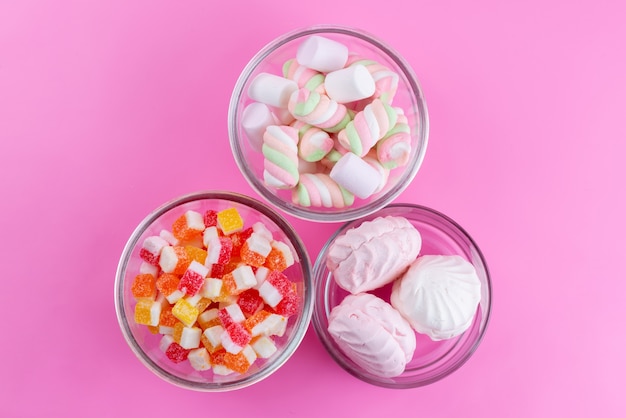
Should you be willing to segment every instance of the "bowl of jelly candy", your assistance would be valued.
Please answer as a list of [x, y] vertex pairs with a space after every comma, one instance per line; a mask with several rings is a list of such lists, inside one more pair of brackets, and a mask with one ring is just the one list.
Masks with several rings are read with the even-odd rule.
[[115, 304], [118, 321], [125, 340], [138, 359], [151, 371], [166, 381], [184, 388], [200, 391], [226, 391], [247, 387], [269, 376], [285, 363], [301, 343], [312, 316], [313, 294], [311, 263], [305, 247], [295, 231], [285, 219], [268, 206], [252, 198], [231, 192], [209, 191], [182, 196], [163, 205], [152, 212], [135, 229], [122, 252], [115, 279]]

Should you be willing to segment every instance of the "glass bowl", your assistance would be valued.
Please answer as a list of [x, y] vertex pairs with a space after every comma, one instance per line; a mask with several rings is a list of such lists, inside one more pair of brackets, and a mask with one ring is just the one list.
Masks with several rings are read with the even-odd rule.
[[[314, 278], [316, 285], [316, 296], [313, 323], [316, 333], [329, 354], [341, 367], [354, 376], [368, 383], [379, 386], [398, 389], [418, 387], [433, 383], [449, 375], [463, 365], [471, 356], [478, 347], [485, 333], [489, 321], [492, 298], [491, 280], [484, 257], [471, 237], [454, 221], [441, 213], [425, 207], [411, 204], [392, 204], [375, 213], [358, 220], [346, 223], [333, 235], [321, 250], [314, 267]], [[402, 374], [392, 378], [379, 377], [364, 370], [346, 356], [334, 341], [328, 331], [330, 311], [350, 294], [337, 285], [326, 265], [326, 260], [330, 247], [336, 239], [350, 229], [357, 227], [366, 221], [385, 216], [405, 217], [420, 232], [422, 239], [421, 255], [460, 255], [474, 265], [481, 284], [481, 298], [471, 326], [462, 334], [447, 340], [433, 341], [426, 335], [416, 333], [417, 346], [413, 357]], [[392, 283], [370, 292], [388, 302], [390, 298]]]
[[[246, 196], [228, 192], [209, 191], [182, 196], [167, 203], [150, 213], [138, 226], [130, 237], [122, 253], [117, 270], [115, 284], [115, 304], [118, 321], [122, 332], [128, 344], [137, 357], [147, 368], [165, 381], [184, 388], [200, 391], [227, 391], [246, 387], [260, 381], [273, 373], [290, 358], [303, 339], [312, 315], [314, 289], [312, 283], [311, 264], [305, 247], [295, 231], [280, 215], [266, 205]], [[294, 283], [300, 302], [296, 313], [288, 318], [286, 329], [281, 337], [273, 337], [277, 350], [272, 356], [266, 359], [258, 358], [244, 374], [234, 373], [226, 376], [209, 371], [196, 371], [187, 360], [178, 364], [169, 360], [160, 348], [161, 335], [152, 333], [146, 325], [138, 325], [134, 319], [134, 310], [136, 302], [132, 292], [132, 283], [139, 270], [143, 260], [139, 255], [145, 238], [159, 234], [162, 229], [171, 231], [173, 222], [187, 211], [191, 210], [203, 213], [208, 210], [220, 211], [232, 207], [236, 208], [245, 222], [244, 227], [252, 226], [255, 222], [262, 222], [273, 235], [273, 239], [282, 241], [290, 248], [294, 256], [295, 263], [282, 272]]]
[[[378, 210], [387, 205], [405, 189], [417, 173], [425, 155], [428, 139], [428, 113], [422, 90], [410, 65], [391, 47], [376, 37], [358, 29], [336, 26], [313, 26], [286, 34], [270, 42], [255, 55], [243, 70], [234, 88], [230, 102], [228, 119], [230, 143], [237, 165], [252, 188], [267, 201], [281, 210], [298, 218], [320, 222], [341, 222], [365, 216]], [[314, 35], [340, 42], [348, 48], [349, 52], [374, 61], [386, 67], [398, 75], [398, 86], [391, 105], [402, 109], [407, 119], [407, 123], [410, 129], [410, 153], [406, 164], [389, 170], [387, 183], [375, 193], [364, 199], [356, 197], [352, 205], [341, 207], [305, 206], [294, 203], [292, 195], [293, 189], [279, 189], [267, 186], [264, 180], [264, 156], [258, 145], [254, 146], [242, 125], [243, 114], [247, 107], [254, 102], [248, 95], [250, 85], [257, 75], [264, 73], [282, 76], [282, 67], [286, 61], [296, 56], [299, 45], [304, 41]], [[284, 116], [277, 116], [279, 120], [285, 120]], [[284, 111], [277, 111], [275, 116]], [[301, 172], [303, 166], [300, 161]]]

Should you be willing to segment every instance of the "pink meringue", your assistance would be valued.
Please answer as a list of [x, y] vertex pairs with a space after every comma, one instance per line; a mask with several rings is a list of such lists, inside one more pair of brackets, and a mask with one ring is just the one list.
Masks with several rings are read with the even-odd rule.
[[374, 375], [382, 377], [394, 377], [403, 373], [408, 362], [412, 359], [416, 346], [415, 334], [408, 323], [393, 307], [383, 300], [371, 294], [364, 293], [356, 295], [349, 295], [330, 312], [328, 330], [333, 339], [345, 355], [368, 372]]

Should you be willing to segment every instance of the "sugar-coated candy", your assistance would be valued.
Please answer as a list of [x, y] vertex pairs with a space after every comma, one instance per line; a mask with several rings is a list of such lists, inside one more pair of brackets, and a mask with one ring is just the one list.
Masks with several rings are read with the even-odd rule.
[[158, 277], [160, 271], [160, 267], [157, 265], [159, 264], [155, 265], [149, 263], [145, 261], [142, 261], [139, 268], [139, 274], [149, 274], [155, 277]]
[[355, 115], [353, 120], [348, 123], [345, 128], [338, 133], [338, 142], [345, 148], [360, 157], [366, 155], [375, 145], [396, 124], [397, 118], [397, 111], [389, 105], [379, 99], [375, 99], [362, 110]]
[[263, 266], [257, 268], [255, 272], [255, 276], [257, 283], [254, 287], [254, 288], [258, 290], [261, 285], [262, 285], [270, 271], [267, 267]]
[[185, 245], [184, 248], [188, 256], [190, 261], [195, 261], [199, 263], [204, 265], [206, 260], [207, 255], [207, 251], [204, 249], [196, 246], [190, 245]]
[[160, 339], [159, 344], [159, 349], [163, 352], [165, 353], [169, 346], [175, 341], [172, 335], [165, 335]]
[[172, 334], [171, 334], [175, 342], [180, 343], [183, 330], [186, 326], [181, 322], [177, 320], [175, 324], [174, 325]]
[[280, 241], [272, 241], [271, 245], [272, 249], [266, 258], [265, 265], [268, 269], [273, 270], [283, 271], [295, 263], [295, 260], [292, 252], [288, 245]]
[[324, 73], [334, 71], [343, 68], [348, 60], [349, 50], [344, 44], [328, 38], [317, 35], [312, 35], [303, 41], [298, 47], [296, 55], [296, 59], [300, 64]]
[[283, 108], [287, 107], [287, 103], [292, 92], [299, 88], [296, 82], [274, 74], [264, 73], [259, 73], [251, 82], [248, 89], [248, 96], [255, 101], [279, 108]]
[[365, 66], [357, 64], [331, 72], [326, 75], [325, 84], [326, 94], [332, 99], [339, 103], [346, 103], [360, 100], [371, 97], [375, 92], [375, 82], [372, 76]]
[[376, 169], [352, 152], [348, 152], [340, 158], [340, 159], [333, 167], [329, 175], [338, 184], [346, 190], [358, 197], [365, 199], [372, 195], [379, 186], [382, 180], [380, 174]]
[[262, 152], [264, 157], [264, 166], [263, 177], [266, 184], [270, 186], [282, 189], [286, 189], [294, 187], [298, 182], [299, 178], [298, 163], [298, 132], [295, 128], [285, 125], [271, 125], [266, 128], [263, 138]]
[[157, 293], [155, 277], [151, 274], [140, 274], [135, 277], [131, 286], [131, 292], [135, 299], [139, 299], [144, 298], [154, 300], [156, 297]]
[[227, 351], [224, 356], [224, 365], [230, 369], [238, 373], [245, 373], [255, 361], [257, 357], [256, 353], [250, 345], [246, 345], [239, 353], [233, 354]]
[[292, 197], [292, 201], [296, 204], [307, 207], [313, 207], [342, 208], [350, 206], [354, 203], [354, 195], [341, 186], [327, 174], [319, 173], [314, 174], [310, 173], [300, 175], [300, 181], [297, 187], [293, 189]]
[[241, 248], [240, 255], [243, 262], [249, 265], [258, 267], [263, 265], [272, 248], [269, 240], [261, 234], [254, 232], [245, 242]]
[[251, 340], [250, 345], [255, 352], [258, 358], [263, 358], [265, 359], [271, 357], [277, 350], [277, 348], [273, 341], [269, 336], [261, 335], [256, 337]]
[[205, 225], [203, 215], [195, 211], [190, 210], [188, 211], [174, 221], [172, 228], [172, 233], [179, 241], [190, 241], [196, 238], [200, 237], [205, 228]]
[[214, 375], [225, 376], [235, 372], [224, 364], [224, 357], [227, 352], [223, 348], [210, 353], [210, 360], [212, 364], [212, 370]]
[[158, 236], [150, 236], [145, 239], [140, 250], [140, 257], [145, 261], [153, 265], [158, 266], [161, 253], [164, 248], [169, 246], [168, 242]]
[[259, 295], [263, 298], [264, 302], [273, 308], [281, 301], [284, 296], [292, 292], [291, 281], [282, 273], [278, 271], [270, 271], [264, 283], [259, 288]]
[[190, 351], [191, 350], [185, 349], [175, 342], [171, 342], [165, 351], [165, 355], [174, 363], [180, 363], [186, 360]]
[[200, 290], [200, 294], [204, 297], [209, 299], [214, 300], [220, 296], [222, 289], [223, 283], [223, 279], [211, 278], [207, 278], [204, 283]]
[[274, 308], [274, 312], [285, 317], [288, 317], [297, 313], [300, 303], [300, 299], [298, 295], [295, 291], [293, 291], [286, 294], [281, 300]]
[[[203, 246], [208, 249], [210, 241], [219, 237], [220, 235], [217, 226], [209, 226], [204, 230], [203, 235]], [[216, 218], [216, 223], [217, 221], [217, 216]]]
[[213, 352], [221, 347], [221, 337], [225, 330], [223, 326], [219, 325], [215, 325], [206, 329], [203, 333], [203, 338], [207, 340], [203, 342], [204, 344], [210, 352]]
[[241, 309], [237, 304], [233, 303], [224, 308], [218, 310], [218, 316], [224, 328], [227, 328], [230, 324], [235, 323], [240, 323], [244, 321], [245, 317]]
[[134, 318], [135, 322], [138, 324], [153, 326], [158, 326], [159, 322], [160, 314], [162, 306], [159, 302], [148, 299], [139, 299], [135, 305]]
[[288, 109], [296, 119], [325, 130], [332, 133], [338, 132], [345, 128], [351, 120], [351, 116], [344, 104], [337, 103], [326, 95], [306, 89], [300, 89], [293, 93], [289, 100]]
[[252, 232], [245, 238], [247, 239], [252, 233], [253, 232], [269, 241], [273, 241], [273, 235], [272, 233], [267, 227], [264, 223], [259, 221], [260, 222], [256, 222], [251, 226]]
[[207, 250], [207, 256], [205, 260], [205, 265], [222, 264], [226, 264], [231, 258], [233, 246], [231, 239], [228, 237], [217, 237], [209, 240]]
[[159, 264], [163, 272], [168, 273], [173, 273], [181, 276], [187, 268], [191, 260], [190, 260], [188, 255], [183, 246], [167, 246], [162, 249]]
[[174, 305], [172, 309], [172, 314], [180, 321], [187, 326], [190, 327], [195, 323], [199, 314], [198, 309], [187, 301], [187, 300], [181, 297]]
[[208, 273], [208, 268], [198, 262], [194, 260], [190, 264], [189, 266], [181, 278], [179, 282], [178, 289], [187, 295], [195, 295], [203, 285], [206, 277]]
[[249, 237], [253, 232], [252, 227], [248, 227], [241, 231], [231, 234], [229, 237], [231, 240], [233, 248], [232, 249], [232, 253], [231, 257], [239, 257], [241, 248], [243, 244]]
[[194, 349], [189, 352], [187, 357], [191, 366], [196, 370], [201, 371], [205, 371], [210, 369], [211, 365], [208, 351], [203, 347], [198, 348]]
[[196, 297], [199, 295], [200, 299], [195, 306], [198, 310], [200, 314], [204, 312], [213, 302], [211, 299], [203, 297], [202, 295], [198, 294], [197, 293]]
[[227, 352], [234, 354], [239, 353], [250, 341], [252, 337], [242, 324], [237, 322], [233, 322], [224, 327], [226, 331], [221, 336], [221, 343]]
[[303, 66], [295, 59], [289, 59], [284, 64], [282, 68], [283, 77], [295, 81], [299, 88], [305, 88], [323, 93], [325, 92], [324, 85], [325, 76], [320, 72], [308, 67]]
[[179, 322], [177, 318], [172, 315], [171, 308], [168, 304], [166, 307], [162, 307], [159, 319], [159, 334], [173, 334], [174, 330], [174, 326]]
[[200, 339], [202, 334], [202, 330], [198, 327], [183, 327], [181, 334], [179, 343], [183, 348], [187, 349], [191, 349], [199, 347], [200, 343]]
[[233, 270], [231, 274], [233, 278], [235, 285], [235, 292], [231, 292], [231, 294], [239, 294], [245, 290], [253, 288], [256, 284], [256, 278], [254, 273], [252, 269], [249, 265], [243, 265], [239, 266]]
[[165, 229], [164, 229], [160, 231], [159, 236], [160, 237], [166, 241], [169, 245], [176, 246], [180, 244], [180, 241], [169, 231]]
[[177, 289], [180, 281], [178, 276], [174, 274], [168, 273], [163, 273], [156, 279], [156, 286], [159, 291], [164, 295], [169, 303], [172, 304], [184, 296], [184, 293]]
[[248, 289], [241, 293], [237, 299], [237, 303], [240, 307], [244, 315], [248, 317], [256, 313], [262, 309], [264, 305], [263, 299], [259, 296], [258, 290], [254, 289]]
[[235, 207], [232, 207], [221, 211], [217, 213], [217, 221], [219, 229], [226, 235], [230, 235], [231, 234], [243, 230], [244, 222], [239, 212]]
[[263, 309], [253, 315], [245, 320], [243, 325], [253, 337], [261, 335], [271, 336], [272, 335], [282, 334], [282, 333], [286, 327], [287, 318], [283, 316]]
[[197, 320], [198, 324], [202, 329], [206, 329], [212, 326], [217, 325], [221, 323], [218, 316], [218, 308], [212, 308], [203, 312], [198, 316]]

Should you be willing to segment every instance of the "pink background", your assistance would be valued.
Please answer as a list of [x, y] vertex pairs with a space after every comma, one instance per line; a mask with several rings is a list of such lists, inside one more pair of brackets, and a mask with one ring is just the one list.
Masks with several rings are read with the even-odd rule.
[[[561, 416], [625, 416], [626, 282], [624, 273], [626, 114], [626, 9], [620, 0], [445, 1], [399, 0], [392, 2], [319, 0], [301, 6], [285, 0], [242, 3], [235, 1], [56, 1], [0, 0], [0, 239], [2, 266], [0, 416], [199, 416], [205, 414], [296, 416], [483, 416], [504, 417]], [[224, 394], [195, 393], [169, 385], [144, 368], [126, 345], [116, 321], [113, 300], [114, 271], [127, 237], [146, 214], [172, 197], [203, 189], [226, 189], [256, 196], [237, 170], [227, 139], [227, 106], [239, 72], [259, 48], [287, 31], [323, 22], [364, 28], [395, 47], [415, 69], [429, 105], [431, 128], [430, 143], [422, 169], [398, 201], [418, 203], [442, 211], [465, 227], [483, 250], [494, 279], [493, 319], [481, 347], [464, 367], [444, 380], [420, 389], [394, 391], [370, 386], [348, 375], [326, 354], [311, 326], [301, 347], [282, 369], [255, 387]], [[316, 225], [288, 217], [301, 234], [313, 260], [337, 224]]]

